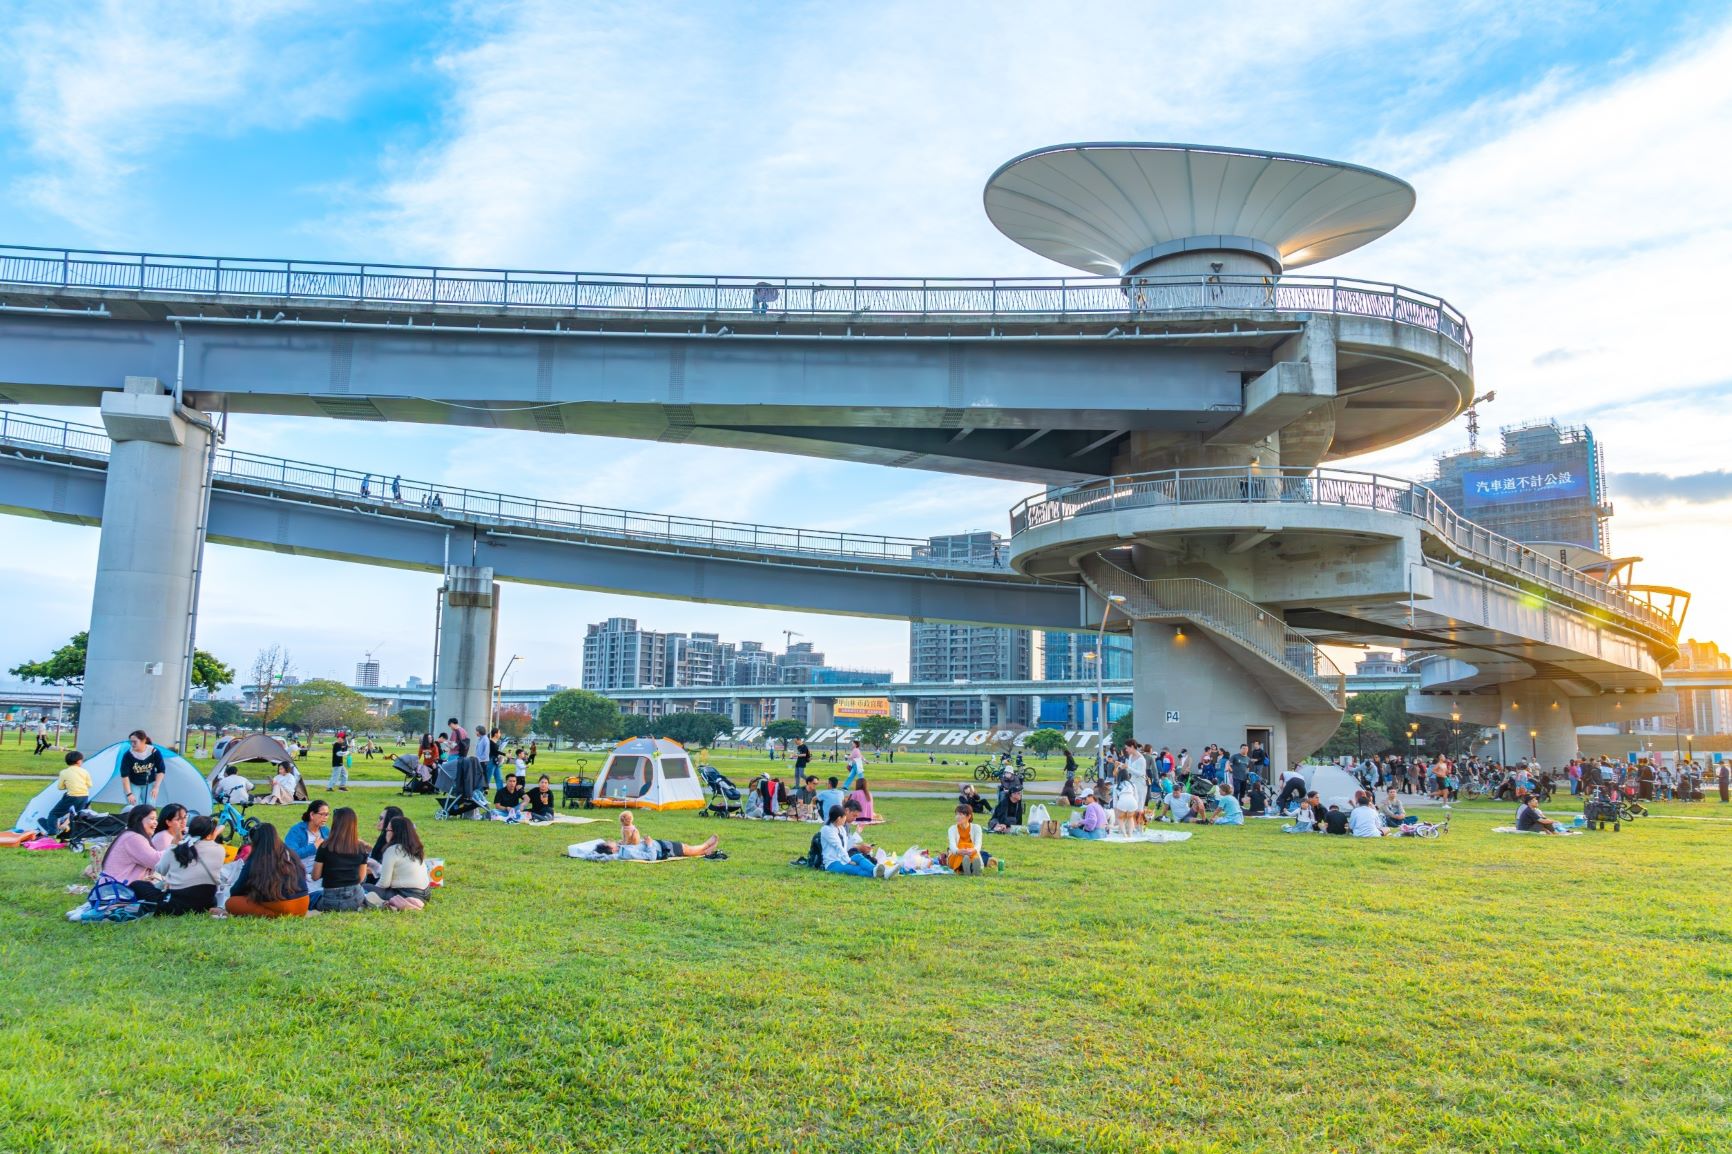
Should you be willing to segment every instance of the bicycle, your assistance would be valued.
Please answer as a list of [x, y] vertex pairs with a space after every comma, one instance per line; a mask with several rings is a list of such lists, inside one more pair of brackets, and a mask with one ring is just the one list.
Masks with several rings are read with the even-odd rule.
[[239, 833], [241, 844], [247, 843], [260, 823], [259, 819], [247, 817], [241, 810], [226, 800], [213, 816], [218, 826], [216, 841], [226, 843], [232, 835]]

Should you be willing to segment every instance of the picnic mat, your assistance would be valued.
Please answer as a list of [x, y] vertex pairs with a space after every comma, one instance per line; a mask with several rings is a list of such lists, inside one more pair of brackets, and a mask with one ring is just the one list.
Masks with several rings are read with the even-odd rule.
[[1113, 834], [1103, 838], [1091, 839], [1069, 839], [1080, 841], [1113, 844], [1157, 844], [1189, 840], [1193, 836], [1191, 831], [1174, 831], [1146, 829], [1138, 833], [1131, 835]]
[[1566, 828], [1560, 830], [1558, 834], [1554, 835], [1545, 834], [1543, 830], [1520, 830], [1513, 826], [1500, 826], [1493, 828], [1492, 832], [1502, 834], [1516, 834], [1546, 836], [1574, 836], [1579, 835], [1584, 831]]
[[566, 856], [576, 859], [594, 862], [608, 862], [623, 861], [627, 864], [661, 864], [666, 862], [706, 860], [696, 857], [662, 858], [650, 861], [639, 859], [620, 859], [614, 856], [598, 854], [595, 848], [603, 839], [594, 839], [589, 841], [573, 844], [567, 847]]

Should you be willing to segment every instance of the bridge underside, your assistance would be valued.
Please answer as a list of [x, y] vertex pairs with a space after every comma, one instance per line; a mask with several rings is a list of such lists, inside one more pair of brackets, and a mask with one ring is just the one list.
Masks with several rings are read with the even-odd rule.
[[1046, 483], [1109, 475], [1132, 456], [1259, 441], [1303, 417], [1309, 463], [1398, 443], [1455, 416], [1472, 396], [1467, 354], [1440, 336], [1379, 319], [1210, 310], [1141, 323], [1129, 317], [1033, 316], [1013, 325], [859, 318], [743, 320], [738, 316], [509, 317], [309, 308], [304, 302], [245, 310], [213, 301], [163, 302], [119, 294], [7, 295], [9, 306], [105, 308], [109, 315], [62, 316], [0, 311], [0, 403], [94, 406], [129, 375], [179, 381], [190, 406], [217, 411], [572, 433], [762, 450]]

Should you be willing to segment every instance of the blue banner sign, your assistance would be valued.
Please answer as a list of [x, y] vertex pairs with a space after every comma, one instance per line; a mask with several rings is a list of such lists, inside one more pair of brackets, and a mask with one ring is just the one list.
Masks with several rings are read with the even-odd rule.
[[1496, 469], [1465, 472], [1462, 476], [1464, 504], [1469, 509], [1491, 505], [1587, 498], [1589, 494], [1588, 476], [1585, 468], [1548, 463], [1539, 465], [1509, 466]]

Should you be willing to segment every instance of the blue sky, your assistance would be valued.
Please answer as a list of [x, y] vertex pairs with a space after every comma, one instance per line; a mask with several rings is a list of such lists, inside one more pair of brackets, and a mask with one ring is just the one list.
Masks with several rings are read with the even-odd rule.
[[[1395, 235], [1318, 270], [1403, 282], [1450, 298], [1475, 325], [1479, 388], [1499, 391], [1488, 426], [1544, 417], [1591, 422], [1628, 487], [1613, 485], [1615, 546], [1648, 557], [1644, 576], [1697, 589], [1691, 632], [1732, 641], [1732, 611], [1714, 594], [1732, 552], [1712, 531], [1731, 512], [1724, 409], [1732, 378], [1715, 352], [1721, 268], [1732, 255], [1732, 21], [1723, 5], [1151, 4], [602, 4], [31, 4], [0, 1], [0, 242], [215, 254], [687, 273], [1013, 275], [1055, 270], [996, 234], [981, 211], [980, 186], [998, 163], [1029, 148], [1072, 139], [1175, 140], [1298, 151], [1383, 167], [1416, 185], [1420, 207]], [[233, 447], [482, 487], [652, 510], [903, 534], [1000, 527], [1024, 486], [728, 451], [505, 433], [245, 419], [232, 424]], [[388, 678], [427, 671], [433, 577], [212, 547], [200, 643], [241, 665], [263, 644], [285, 642], [308, 674], [344, 674], [376, 643]], [[653, 626], [772, 641], [796, 628], [842, 664], [905, 668], [906, 626], [508, 586], [501, 648], [521, 654], [516, 683], [576, 682], [583, 624], [621, 613]], [[0, 595], [36, 609], [0, 635], [0, 669], [42, 652], [87, 621], [96, 532], [22, 521], [8, 523]], [[1465, 435], [1456, 427], [1364, 462], [1414, 476]]]

